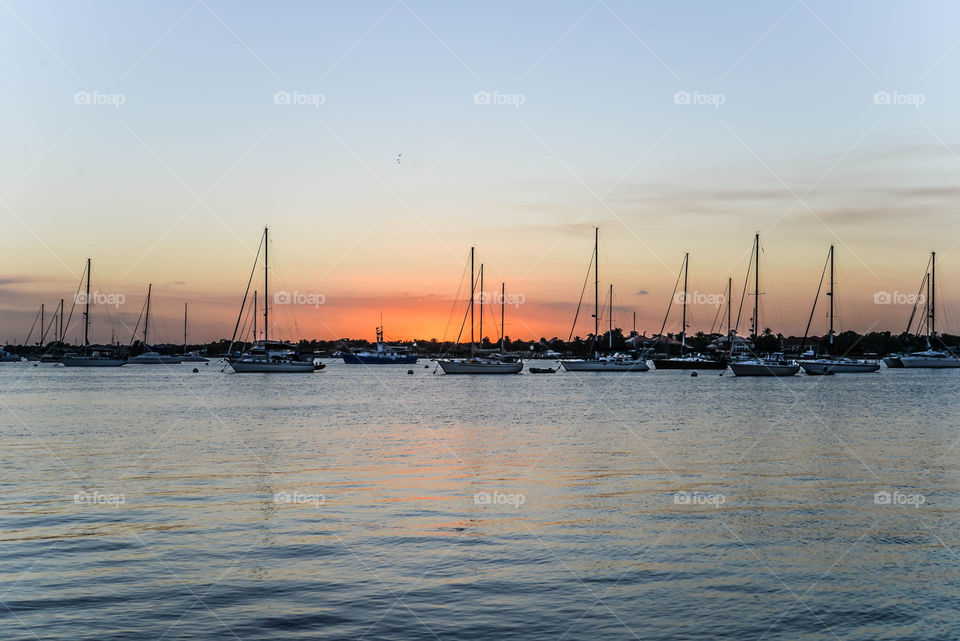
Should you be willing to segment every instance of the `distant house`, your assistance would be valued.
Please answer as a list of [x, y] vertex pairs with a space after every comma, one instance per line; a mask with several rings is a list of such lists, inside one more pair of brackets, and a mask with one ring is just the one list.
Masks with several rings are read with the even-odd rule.
[[729, 337], [725, 336], [719, 337], [708, 345], [708, 349], [718, 352], [730, 353], [733, 356], [744, 356], [749, 354], [752, 349], [752, 340], [734, 334], [733, 339], [732, 351], [731, 348], [731, 341]]

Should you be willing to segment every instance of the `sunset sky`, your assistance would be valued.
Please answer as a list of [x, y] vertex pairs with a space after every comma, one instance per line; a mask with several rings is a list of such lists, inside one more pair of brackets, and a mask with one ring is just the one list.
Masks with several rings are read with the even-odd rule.
[[[6, 1], [0, 8], [0, 103], [6, 125], [0, 133], [0, 342], [23, 342], [41, 302], [51, 311], [62, 297], [71, 302], [88, 255], [93, 259], [94, 290], [125, 296], [123, 305], [93, 310], [92, 338], [128, 340], [151, 282], [156, 342], [181, 341], [183, 304], [189, 301], [191, 341], [230, 338], [264, 224], [271, 227], [272, 290], [311, 296], [324, 304], [276, 305], [274, 335], [290, 338], [372, 337], [382, 311], [388, 338], [455, 339], [464, 308], [451, 312], [471, 244], [484, 264], [488, 290], [505, 286], [523, 302], [507, 308], [507, 335], [528, 338], [568, 336], [598, 227], [602, 290], [614, 283], [615, 325], [658, 332], [685, 252], [690, 251], [690, 291], [716, 298], [732, 276], [738, 304], [754, 232], [762, 233], [763, 325], [785, 333], [802, 333], [830, 243], [836, 243], [840, 329], [904, 329], [911, 305], [874, 303], [878, 293], [915, 293], [932, 250], [938, 251], [938, 329], [960, 333], [960, 219], [957, 214], [960, 191], [960, 6], [955, 2], [631, 2], [608, 0], [569, 2], [232, 2], [209, 0], [156, 2]], [[717, 308], [709, 301], [691, 305], [692, 331], [709, 330]], [[576, 334], [590, 332], [589, 313], [582, 315]], [[814, 331], [826, 328], [818, 311]]]

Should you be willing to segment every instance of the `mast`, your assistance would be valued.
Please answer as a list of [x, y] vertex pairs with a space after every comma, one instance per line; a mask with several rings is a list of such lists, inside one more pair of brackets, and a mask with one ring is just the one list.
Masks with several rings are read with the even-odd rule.
[[935, 297], [936, 293], [935, 288], [936, 251], [931, 252], [931, 265], [929, 317], [928, 335], [929, 339], [934, 339], [936, 335], [935, 324]]
[[44, 344], [45, 334], [44, 308], [44, 304], [42, 302], [40, 313], [40, 344], [41, 348]]
[[474, 268], [474, 258], [475, 248], [471, 246], [470, 255], [470, 271], [471, 275], [470, 280], [471, 284], [470, 303], [470, 314], [471, 328], [470, 332], [471, 340], [470, 350], [471, 356], [474, 352], [474, 301], [475, 291]]
[[187, 316], [188, 304], [189, 303], [185, 302], [184, 307], [184, 333], [183, 350], [183, 354], [186, 355], [187, 351]]
[[753, 335], [754, 345], [756, 348], [759, 335], [758, 329], [759, 327], [759, 242], [759, 233], [755, 233], [755, 301], [753, 319]]
[[480, 298], [479, 331], [479, 340], [482, 347], [483, 335], [483, 319], [484, 297], [485, 293], [484, 286], [484, 265], [480, 264], [480, 288], [479, 292]]
[[269, 321], [268, 317], [269, 301], [268, 278], [268, 227], [265, 226], [264, 231], [264, 254], [265, 258], [264, 267], [264, 289], [265, 289], [263, 306], [264, 320], [263, 334], [264, 336], [264, 344], [265, 348], [268, 338]]
[[728, 277], [727, 300], [728, 331], [728, 336], [731, 342], [732, 347], [732, 323], [731, 310], [732, 288], [732, 277]]
[[608, 349], [612, 352], [612, 335], [613, 323], [612, 319], [613, 315], [613, 286], [611, 282], [609, 292], [609, 319], [608, 342]]
[[257, 295], [256, 289], [253, 294], [253, 342], [256, 343], [258, 334], [257, 329], [258, 306]]
[[834, 342], [834, 288], [835, 284], [834, 275], [834, 245], [831, 243], [830, 250], [830, 287], [828, 295], [830, 301], [829, 310], [829, 344], [832, 346]]
[[143, 339], [144, 347], [148, 346], [147, 345], [148, 335], [148, 330], [150, 307], [151, 298], [152, 284], [148, 284], [148, 294], [146, 302], [146, 310], [143, 333]]
[[685, 335], [687, 326], [686, 317], [688, 291], [688, 270], [689, 252], [685, 253], [684, 268], [684, 282], [682, 308], [682, 318], [681, 341], [681, 354], [685, 352]]
[[91, 259], [88, 257], [87, 266], [87, 276], [86, 289], [84, 319], [84, 344], [83, 353], [86, 357], [89, 343], [89, 313], [90, 291], [90, 281]]
[[599, 305], [598, 301], [599, 281], [598, 235], [598, 227], [595, 227], [594, 267], [595, 273], [595, 311], [594, 316], [595, 320], [594, 343], [596, 347], [598, 339], [599, 327]]
[[59, 341], [62, 343], [64, 340], [63, 319], [64, 303], [64, 299], [61, 299], [60, 303], [59, 320]]
[[505, 330], [504, 320], [505, 314], [505, 284], [506, 283], [502, 282], [501, 287], [501, 353], [505, 352], [504, 344]]

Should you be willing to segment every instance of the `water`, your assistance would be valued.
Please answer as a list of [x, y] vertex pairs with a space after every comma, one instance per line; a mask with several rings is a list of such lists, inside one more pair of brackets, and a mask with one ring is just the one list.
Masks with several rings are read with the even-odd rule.
[[332, 366], [318, 375], [233, 375], [213, 363], [84, 371], [21, 363], [0, 366], [0, 470], [0, 639], [254, 639], [563, 639], [933, 640], [960, 636], [960, 587], [958, 371], [882, 370], [879, 374], [761, 380], [679, 372], [446, 377], [419, 366]]

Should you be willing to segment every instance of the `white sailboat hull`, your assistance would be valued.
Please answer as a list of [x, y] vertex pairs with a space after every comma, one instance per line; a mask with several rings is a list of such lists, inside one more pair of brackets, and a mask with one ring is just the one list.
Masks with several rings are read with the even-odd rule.
[[228, 361], [232, 369], [237, 373], [310, 373], [314, 372], [316, 368], [312, 362], [278, 362], [256, 361], [247, 361], [239, 360], [237, 361]]
[[523, 362], [493, 362], [462, 360], [442, 360], [438, 362], [445, 374], [513, 374], [520, 373], [523, 368]]
[[145, 353], [143, 354], [129, 358], [127, 362], [129, 364], [149, 364], [153, 365], [158, 364], [178, 364], [182, 362], [181, 358], [179, 357], [163, 355], [156, 353]]
[[776, 363], [759, 363], [755, 362], [741, 363], [732, 362], [729, 366], [736, 376], [792, 376], [796, 374], [800, 371], [800, 365], [793, 363], [782, 364]]
[[642, 372], [649, 371], [649, 367], [644, 359], [637, 360], [617, 361], [591, 360], [579, 360], [561, 361], [561, 364], [567, 372]]
[[826, 360], [822, 361], [802, 361], [798, 364], [809, 374], [814, 375], [820, 375], [830, 373], [838, 374], [845, 373], [866, 373], [875, 372], [880, 369], [880, 364], [872, 362], [859, 362], [829, 361]]
[[900, 360], [904, 368], [960, 368], [960, 358], [949, 356], [939, 357], [917, 356], [902, 356]]

